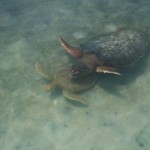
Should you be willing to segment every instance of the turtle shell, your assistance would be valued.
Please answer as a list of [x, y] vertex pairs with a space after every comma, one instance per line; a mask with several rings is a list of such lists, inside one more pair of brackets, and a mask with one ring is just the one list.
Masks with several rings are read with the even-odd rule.
[[104, 65], [115, 67], [119, 67], [121, 68], [130, 66], [133, 64], [143, 56], [148, 49], [148, 38], [144, 32], [135, 30], [123, 30], [119, 31], [111, 33], [98, 36], [94, 37], [95, 38], [90, 39], [84, 43], [80, 45], [81, 49], [82, 49], [83, 53], [95, 54], [96, 56], [100, 61]]

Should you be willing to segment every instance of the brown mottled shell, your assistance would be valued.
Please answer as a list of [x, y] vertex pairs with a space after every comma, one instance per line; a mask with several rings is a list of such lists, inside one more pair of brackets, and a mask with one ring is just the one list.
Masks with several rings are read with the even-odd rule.
[[121, 30], [123, 31], [119, 31], [111, 33], [98, 36], [91, 39], [80, 45], [83, 51], [83, 53], [91, 53], [95, 54], [98, 59], [103, 62], [104, 65], [115, 67], [121, 67], [119, 68], [127, 67], [133, 64], [143, 56], [148, 49], [149, 48], [148, 43], [148, 39], [144, 32], [135, 30]]

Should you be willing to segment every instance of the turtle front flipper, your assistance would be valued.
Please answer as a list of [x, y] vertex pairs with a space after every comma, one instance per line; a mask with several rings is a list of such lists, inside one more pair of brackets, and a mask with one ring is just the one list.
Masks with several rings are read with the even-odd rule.
[[42, 63], [36, 63], [35, 66], [37, 72], [45, 78], [52, 80], [50, 79], [52, 79], [50, 74]]
[[75, 94], [68, 90], [64, 90], [62, 91], [64, 96], [65, 97], [70, 100], [80, 102], [82, 104], [87, 105], [87, 104], [86, 100], [81, 98]]
[[118, 69], [111, 67], [103, 66], [99, 66], [96, 68], [96, 72], [100, 72], [112, 74], [120, 75], [122, 74], [118, 72]]
[[70, 45], [68, 45], [70, 44], [66, 42], [63, 38], [59, 37], [59, 40], [61, 44], [68, 53], [75, 58], [80, 58], [78, 59], [82, 58], [83, 54], [81, 49], [77, 49], [73, 47]]

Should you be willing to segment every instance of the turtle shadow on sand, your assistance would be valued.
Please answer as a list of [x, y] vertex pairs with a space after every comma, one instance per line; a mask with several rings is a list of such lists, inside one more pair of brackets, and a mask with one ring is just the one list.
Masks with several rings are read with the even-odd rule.
[[[42, 63], [35, 63], [36, 71], [43, 77], [49, 81], [47, 85], [45, 87], [45, 91], [50, 91], [56, 88], [61, 89], [63, 95], [68, 101], [72, 101], [70, 102], [79, 106], [88, 106], [86, 99], [79, 97], [81, 96], [76, 95], [81, 92], [85, 91], [93, 87], [96, 83], [96, 78], [97, 80], [95, 73], [77, 78], [73, 78], [72, 73], [72, 71], [80, 72], [82, 68], [78, 68], [78, 67], [75, 68], [71, 67], [64, 69], [63, 69], [56, 73], [52, 73], [46, 68], [45, 67]], [[87, 72], [86, 71], [85, 68], [83, 71]], [[57, 93], [58, 95], [58, 91], [57, 89]], [[81, 105], [78, 105], [79, 104]]]

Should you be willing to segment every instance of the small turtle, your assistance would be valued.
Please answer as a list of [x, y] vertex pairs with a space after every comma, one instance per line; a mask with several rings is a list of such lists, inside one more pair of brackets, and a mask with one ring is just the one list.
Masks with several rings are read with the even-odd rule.
[[69, 54], [74, 57], [80, 59], [81, 62], [86, 65], [89, 69], [89, 73], [94, 71], [99, 72], [116, 74], [121, 75], [119, 74], [118, 70], [131, 66], [137, 62], [145, 53], [149, 48], [149, 44], [148, 37], [144, 32], [136, 30], [130, 29], [126, 29], [122, 30], [119, 30], [115, 32], [110, 33], [98, 36], [95, 37], [80, 45], [80, 48], [74, 48], [67, 43], [64, 39], [60, 37], [59, 39], [62, 45]]
[[[60, 70], [57, 74], [53, 75], [51, 75], [48, 71], [44, 66], [44, 65], [40, 63], [36, 63], [35, 65], [36, 69], [37, 72], [45, 78], [49, 79], [47, 80], [51, 80], [53, 81], [46, 85], [45, 90], [48, 91], [52, 90], [53, 88], [57, 87], [61, 89], [64, 96], [65, 97], [70, 100], [77, 101], [83, 104], [86, 104], [86, 100], [82, 98], [75, 94], [74, 93], [83, 91], [88, 89], [95, 85], [96, 81], [96, 77], [93, 73], [93, 75], [87, 75], [83, 77], [77, 78], [70, 77], [70, 75], [75, 73], [75, 74], [79, 72], [80, 73], [82, 72], [83, 74], [82, 68], [76, 67], [78, 66], [68, 68], [66, 69]], [[86, 70], [85, 68], [84, 70]]]

